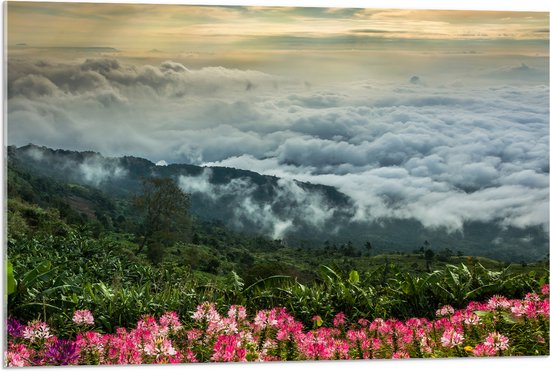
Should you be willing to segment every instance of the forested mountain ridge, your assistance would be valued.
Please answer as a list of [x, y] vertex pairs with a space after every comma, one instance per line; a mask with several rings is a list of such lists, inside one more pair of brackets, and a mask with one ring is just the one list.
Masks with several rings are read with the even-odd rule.
[[38, 200], [28, 200], [38, 204], [44, 203], [56, 193], [63, 195], [56, 202], [63, 202], [62, 210], [76, 218], [90, 218], [103, 224], [121, 227], [129, 221], [127, 207], [130, 198], [140, 190], [140, 179], [152, 177], [165, 177], [174, 179], [183, 191], [191, 196], [191, 213], [200, 220], [214, 222], [223, 221], [224, 225], [238, 231], [261, 235], [284, 242], [290, 246], [322, 249], [326, 241], [337, 244], [350, 243], [360, 248], [368, 242], [379, 251], [414, 251], [428, 241], [433, 251], [485, 256], [510, 261], [538, 261], [548, 253], [548, 236], [542, 228], [533, 227], [524, 229], [511, 228], [503, 229], [495, 223], [466, 223], [462, 232], [450, 234], [443, 230], [426, 229], [416, 220], [389, 219], [372, 222], [354, 219], [352, 200], [333, 187], [299, 182], [232, 168], [206, 167], [184, 164], [157, 165], [148, 160], [130, 156], [110, 158], [95, 152], [83, 152], [51, 149], [30, 144], [22, 147], [8, 146], [8, 170], [19, 174], [18, 179], [33, 178], [26, 184], [14, 184], [13, 177], [8, 176], [8, 192], [11, 196], [15, 190], [23, 194], [28, 187], [34, 188], [50, 179], [58, 190], [44, 189]]

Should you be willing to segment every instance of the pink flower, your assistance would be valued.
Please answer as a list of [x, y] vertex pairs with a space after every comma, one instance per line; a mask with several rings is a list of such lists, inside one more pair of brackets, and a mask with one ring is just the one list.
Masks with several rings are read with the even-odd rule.
[[449, 305], [445, 305], [436, 311], [436, 316], [441, 317], [449, 316], [455, 313], [455, 311], [453, 307]]
[[159, 330], [159, 328], [158, 324], [153, 316], [149, 315], [144, 315], [141, 320], [138, 321], [136, 330], [138, 330], [142, 332], [148, 332], [156, 334]]
[[332, 359], [337, 350], [337, 345], [335, 339], [331, 336], [329, 328], [321, 328], [315, 331], [311, 331], [304, 335], [298, 342], [298, 348], [302, 354], [304, 354], [307, 359], [323, 359], [325, 360]]
[[380, 340], [376, 338], [368, 338], [367, 341], [369, 345], [370, 348], [374, 350], [379, 350], [381, 346], [382, 345]]
[[[275, 327], [279, 325], [280, 320], [284, 321], [285, 317], [285, 309], [283, 308], [274, 308], [269, 311], [269, 313], [267, 319], [267, 324], [268, 326]], [[282, 316], [280, 312], [284, 313], [282, 314]]]
[[246, 311], [245, 307], [238, 305], [232, 305], [229, 310], [228, 313], [228, 317], [235, 319], [239, 321], [243, 321], [246, 320]]
[[385, 321], [381, 318], [375, 318], [371, 323], [369, 327], [369, 331], [377, 331], [381, 333], [388, 333], [391, 329], [391, 325], [390, 325]]
[[513, 315], [517, 317], [521, 317], [525, 315], [527, 310], [527, 306], [522, 302], [521, 301], [518, 301], [514, 302], [510, 309], [510, 310]]
[[[125, 364], [197, 362], [207, 360], [220, 362], [271, 361], [307, 359], [392, 358], [408, 358], [412, 356], [451, 356], [457, 353], [449, 350], [467, 345], [464, 349], [469, 354], [479, 357], [518, 353], [512, 345], [519, 337], [514, 330], [511, 339], [495, 331], [489, 332], [496, 326], [473, 312], [479, 310], [504, 310], [522, 319], [516, 325], [546, 323], [549, 312], [549, 298], [530, 293], [523, 300], [494, 295], [486, 304], [470, 302], [465, 310], [457, 310], [447, 305], [441, 307], [436, 313], [441, 317], [431, 321], [425, 318], [411, 318], [402, 321], [392, 318], [386, 320], [379, 318], [369, 322], [363, 318], [345, 330], [346, 318], [343, 312], [336, 314], [330, 327], [321, 327], [321, 316], [312, 317], [315, 329], [305, 333], [302, 324], [281, 307], [258, 311], [253, 321], [248, 322], [245, 307], [237, 305], [230, 306], [226, 317], [218, 313], [213, 303], [202, 303], [192, 316], [198, 321], [193, 328], [184, 331], [176, 312], [167, 312], [158, 319], [150, 315], [144, 315], [133, 329], [118, 328], [115, 333], [103, 335], [95, 332], [83, 332], [76, 334], [76, 340], [58, 339], [52, 335], [47, 323], [35, 321], [21, 327], [21, 336], [12, 336], [5, 357], [5, 365], [11, 367], [56, 364], [98, 364], [102, 365]], [[74, 312], [73, 321], [78, 324], [93, 324], [93, 316], [87, 309]], [[533, 341], [546, 343], [544, 337], [533, 335]], [[472, 348], [479, 340], [480, 333], [483, 341]], [[489, 319], [500, 318], [490, 314]]]
[[335, 342], [335, 358], [340, 360], [349, 359], [349, 347], [348, 343], [344, 340], [340, 339], [336, 339]]
[[192, 342], [200, 338], [203, 333], [200, 329], [189, 329], [191, 330], [187, 331], [187, 339], [191, 342]]
[[346, 334], [346, 338], [351, 342], [355, 342], [362, 341], [366, 339], [366, 333], [362, 330], [348, 330], [348, 331]]
[[52, 336], [49, 331], [49, 327], [46, 323], [37, 321], [33, 321], [27, 325], [23, 331], [23, 337], [31, 341], [32, 342], [44, 339], [48, 339]]
[[394, 353], [393, 352], [392, 359], [409, 359], [410, 357], [410, 356], [407, 352], [403, 351], [398, 351]]
[[173, 312], [168, 312], [163, 315], [159, 318], [159, 323], [163, 329], [174, 332], [178, 331], [182, 327], [176, 312], [171, 311]]
[[399, 321], [394, 324], [394, 332], [397, 336], [398, 342], [403, 343], [408, 343], [412, 342], [413, 338], [413, 329]]
[[538, 307], [537, 312], [540, 316], [541, 315], [546, 318], [548, 318], [550, 313], [550, 307], [548, 298], [546, 298], [543, 302], [539, 304], [539, 309]]
[[164, 339], [161, 338], [157, 339], [153, 339], [153, 341], [147, 342], [144, 346], [143, 350], [147, 355], [152, 356], [156, 358], [167, 357], [175, 356], [177, 353], [169, 339]]
[[342, 312], [341, 312], [337, 314], [336, 315], [333, 320], [333, 323], [335, 327], [340, 327], [338, 326], [344, 325], [345, 321], [345, 314]]
[[492, 310], [505, 309], [509, 308], [511, 305], [510, 301], [504, 297], [500, 295], [494, 295], [494, 296], [490, 298], [487, 304], [488, 309]]
[[8, 367], [27, 367], [32, 365], [30, 362], [30, 357], [31, 355], [29, 350], [23, 344], [19, 344], [13, 345], [14, 344], [9, 344], [7, 353], [5, 351], [5, 356], [6, 362]]
[[467, 311], [471, 311], [486, 310], [488, 305], [474, 301], [470, 301], [472, 302], [469, 302], [465, 310]]
[[466, 312], [463, 320], [464, 324], [471, 326], [474, 325], [472, 326], [478, 325], [478, 324], [480, 320], [479, 316], [477, 314], [470, 312]]
[[197, 321], [205, 320], [209, 322], [215, 321], [215, 322], [219, 320], [219, 315], [217, 312], [213, 303], [205, 302], [198, 305], [196, 311], [193, 313], [192, 318]]
[[464, 337], [461, 333], [458, 332], [453, 328], [447, 330], [443, 333], [440, 341], [441, 341], [442, 346], [451, 348], [459, 345], [463, 343]]
[[433, 351], [434, 346], [436, 345], [434, 340], [431, 338], [427, 336], [422, 336], [421, 339], [420, 343], [422, 352], [427, 353], [432, 353]]
[[509, 339], [505, 336], [502, 335], [497, 332], [492, 332], [487, 336], [485, 340], [484, 345], [489, 346], [496, 350], [504, 350], [508, 349], [509, 345], [508, 346]]
[[255, 326], [259, 328], [260, 330], [265, 328], [267, 325], [268, 317], [266, 313], [266, 311], [262, 310], [257, 313], [255, 319], [254, 317], [254, 322]]
[[74, 323], [78, 324], [93, 325], [94, 323], [94, 319], [92, 313], [88, 310], [76, 310], [74, 314], [72, 319]]
[[186, 360], [191, 363], [195, 363], [199, 362], [193, 352], [189, 349], [188, 349], [186, 353]]
[[214, 352], [210, 360], [221, 362], [219, 361], [228, 362], [239, 362], [246, 361], [246, 349], [241, 348], [241, 341], [239, 340], [237, 335], [220, 335], [217, 340], [213, 347]]
[[408, 328], [409, 327], [417, 329], [427, 323], [427, 320], [424, 318], [411, 318], [407, 320], [405, 324]]
[[541, 300], [539, 296], [535, 293], [527, 293], [524, 300], [529, 301], [533, 301], [537, 302]]
[[495, 356], [496, 354], [496, 350], [491, 346], [490, 346], [483, 344], [478, 344], [473, 350], [473, 352], [474, 356], [478, 357], [485, 356]]
[[544, 295], [548, 295], [550, 291], [550, 284], [546, 284], [541, 287], [541, 293]]

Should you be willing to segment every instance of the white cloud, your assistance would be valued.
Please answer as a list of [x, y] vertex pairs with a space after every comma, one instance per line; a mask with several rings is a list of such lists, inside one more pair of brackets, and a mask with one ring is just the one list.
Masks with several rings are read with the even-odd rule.
[[[324, 230], [327, 223], [334, 214], [335, 210], [321, 193], [310, 189], [306, 190], [294, 180], [288, 179], [279, 179], [275, 184], [259, 185], [255, 183], [248, 177], [235, 178], [225, 183], [213, 183], [213, 169], [206, 168], [198, 175], [181, 175], [178, 180], [179, 187], [185, 192], [197, 195], [214, 202], [222, 199], [227, 208], [233, 212], [234, 219], [228, 221], [240, 229], [246, 225], [252, 225], [258, 230], [276, 239], [284, 238], [285, 234], [301, 225], [305, 225], [320, 230]], [[270, 204], [261, 198], [262, 193], [272, 194]]]
[[59, 161], [59, 158], [40, 147], [30, 146], [23, 151], [23, 155], [29, 157], [33, 160], [62, 174], [70, 179], [72, 179], [96, 186], [112, 179], [119, 179], [127, 176], [127, 170], [119, 165], [119, 161], [115, 159], [107, 159], [94, 152], [87, 152], [75, 154], [70, 154], [63, 159], [63, 161]]

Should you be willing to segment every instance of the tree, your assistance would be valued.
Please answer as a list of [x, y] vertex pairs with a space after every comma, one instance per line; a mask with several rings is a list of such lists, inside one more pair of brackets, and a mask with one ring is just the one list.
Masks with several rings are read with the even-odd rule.
[[142, 186], [141, 193], [133, 198], [133, 204], [141, 217], [141, 221], [138, 225], [138, 234], [141, 238], [138, 254], [142, 251], [146, 245], [150, 251], [147, 253], [152, 260], [157, 260], [152, 255], [162, 254], [162, 250], [159, 246], [163, 247], [178, 240], [186, 238], [189, 231], [190, 220], [188, 212], [190, 205], [190, 199], [189, 195], [181, 191], [174, 180], [170, 178], [147, 178], [142, 180]]
[[373, 247], [370, 241], [366, 241], [365, 246], [365, 248], [369, 254], [372, 251]]
[[432, 262], [435, 255], [435, 253], [430, 249], [426, 249], [428, 250], [425, 250], [424, 256], [426, 263], [426, 270], [429, 271], [430, 271], [430, 263]]

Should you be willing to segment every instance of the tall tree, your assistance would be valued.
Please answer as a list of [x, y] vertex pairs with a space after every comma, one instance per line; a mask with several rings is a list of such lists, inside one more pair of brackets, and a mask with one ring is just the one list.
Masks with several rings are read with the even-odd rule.
[[370, 241], [366, 241], [365, 245], [364, 246], [368, 253], [370, 254], [371, 250], [372, 252], [373, 247]]
[[190, 221], [189, 215], [190, 199], [189, 195], [181, 191], [174, 180], [170, 178], [146, 178], [142, 180], [142, 186], [141, 193], [133, 198], [133, 204], [141, 216], [141, 223], [139, 223], [138, 234], [141, 238], [138, 253], [142, 251], [145, 246], [152, 247], [159, 253], [159, 244], [163, 246], [186, 238], [189, 231]]
[[429, 273], [431, 271], [430, 267], [431, 263], [433, 260], [435, 255], [434, 251], [428, 248], [424, 253], [424, 258], [426, 262], [426, 269]]

